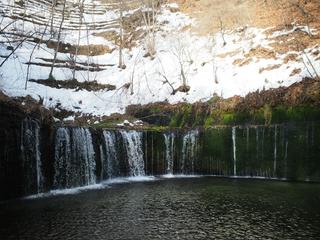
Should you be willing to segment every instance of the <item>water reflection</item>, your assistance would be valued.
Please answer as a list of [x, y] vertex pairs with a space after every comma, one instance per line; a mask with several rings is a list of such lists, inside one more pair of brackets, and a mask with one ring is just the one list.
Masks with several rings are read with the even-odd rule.
[[50, 198], [18, 201], [0, 204], [0, 218], [2, 223], [0, 227], [0, 239], [131, 239], [318, 239], [320, 232], [320, 209], [319, 205], [320, 195], [320, 184], [314, 184], [238, 179], [220, 179], [210, 178], [167, 179], [160, 181], [120, 184], [108, 189], [89, 191], [75, 195], [59, 196]]

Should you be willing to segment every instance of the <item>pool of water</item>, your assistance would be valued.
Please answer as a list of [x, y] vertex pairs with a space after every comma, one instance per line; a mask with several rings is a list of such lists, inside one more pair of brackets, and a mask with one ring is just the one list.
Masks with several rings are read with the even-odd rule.
[[17, 200], [0, 203], [0, 239], [129, 239], [304, 239], [320, 239], [320, 184], [283, 182], [247, 179], [229, 179], [209, 177], [191, 178], [164, 179], [156, 181], [136, 182], [121, 184], [116, 184], [109, 188], [92, 190], [70, 195], [61, 195], [45, 198]]

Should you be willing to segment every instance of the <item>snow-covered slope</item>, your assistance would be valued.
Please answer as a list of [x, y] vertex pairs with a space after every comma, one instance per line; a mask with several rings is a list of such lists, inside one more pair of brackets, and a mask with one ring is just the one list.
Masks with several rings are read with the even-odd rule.
[[[119, 50], [115, 42], [103, 37], [107, 32], [119, 34], [119, 8], [115, 2], [85, 0], [84, 14], [81, 20], [77, 1], [67, 1], [67, 8], [60, 41], [73, 45], [77, 43], [80, 35], [80, 45], [84, 48], [88, 48], [88, 54], [76, 56], [77, 66], [81, 67], [76, 73], [75, 77], [79, 82], [94, 81], [103, 84], [110, 84], [116, 86], [115, 90], [103, 90], [95, 91], [55, 88], [29, 81], [25, 90], [28, 66], [27, 62], [31, 62], [28, 79], [48, 79], [50, 71], [50, 60], [54, 57], [54, 50], [45, 42], [56, 38], [61, 19], [62, 5], [60, 0], [56, 8], [53, 25], [56, 34], [50, 34], [49, 28], [51, 15], [51, 2], [47, 0], [25, 0], [18, 3], [11, 0], [0, 0], [0, 62], [4, 60], [21, 41], [26, 39], [0, 68], [0, 88], [9, 96], [23, 96], [30, 95], [35, 98], [42, 97], [47, 107], [59, 107], [64, 109], [97, 115], [108, 115], [115, 112], [123, 113], [127, 105], [134, 104], [143, 104], [160, 101], [166, 101], [173, 103], [184, 101], [191, 102], [208, 100], [215, 94], [224, 97], [230, 97], [234, 95], [244, 95], [252, 91], [289, 85], [311, 75], [315, 77], [320, 66], [320, 44], [297, 51], [284, 52], [276, 50], [276, 43], [285, 44], [283, 38], [289, 39], [297, 32], [310, 36], [317, 36], [319, 30], [293, 24], [286, 30], [261, 29], [247, 26], [200, 37], [189, 29], [191, 25], [196, 26], [197, 21], [178, 11], [177, 4], [164, 4], [157, 10], [155, 35], [156, 53], [154, 58], [146, 57], [145, 38], [141, 38], [129, 48], [123, 49], [125, 69], [118, 68]], [[68, 64], [74, 56], [68, 53], [59, 52], [57, 56], [60, 67], [54, 68], [53, 75], [56, 80], [68, 80], [72, 78], [72, 68]], [[133, 5], [124, 11], [124, 17], [140, 13], [142, 8]], [[173, 91], [182, 85], [184, 77], [190, 89], [188, 92]], [[89, 46], [105, 46], [105, 50], [94, 54]], [[40, 39], [44, 32], [43, 43], [35, 48], [35, 37]], [[93, 64], [100, 65], [99, 70], [87, 71]], [[137, 30], [145, 31], [147, 26], [136, 26]]]

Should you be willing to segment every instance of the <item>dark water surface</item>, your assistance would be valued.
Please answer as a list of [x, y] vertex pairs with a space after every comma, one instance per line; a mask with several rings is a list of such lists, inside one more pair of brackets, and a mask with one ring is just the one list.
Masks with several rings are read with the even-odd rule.
[[118, 184], [106, 189], [83, 192], [75, 195], [63, 195], [30, 200], [19, 200], [7, 202], [0, 204], [0, 239], [137, 239], [304, 239], [320, 239], [320, 184], [302, 183], [240, 179], [207, 178], [172, 179], [149, 182]]

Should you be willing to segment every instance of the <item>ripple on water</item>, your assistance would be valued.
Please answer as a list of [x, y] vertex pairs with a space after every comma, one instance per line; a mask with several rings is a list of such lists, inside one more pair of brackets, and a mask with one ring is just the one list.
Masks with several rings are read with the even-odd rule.
[[0, 226], [0, 239], [126, 239], [318, 239], [320, 232], [320, 208], [318, 203], [320, 194], [320, 184], [309, 184], [253, 180], [205, 178], [187, 178], [185, 179], [168, 179], [160, 181], [134, 182], [130, 184], [117, 184], [110, 188], [99, 189], [85, 192], [75, 195], [59, 195], [54, 197], [8, 202], [0, 204], [0, 215], [2, 222]]

